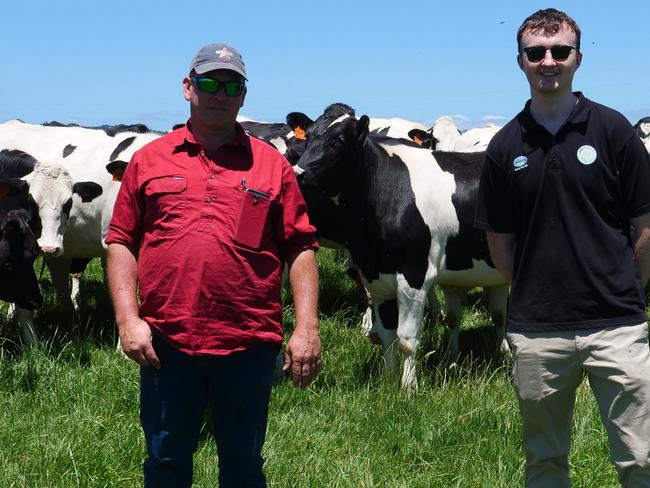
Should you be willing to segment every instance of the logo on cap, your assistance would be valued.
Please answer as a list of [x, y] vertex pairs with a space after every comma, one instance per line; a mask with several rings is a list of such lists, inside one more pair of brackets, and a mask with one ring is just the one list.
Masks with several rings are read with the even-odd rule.
[[577, 153], [577, 157], [578, 161], [584, 165], [589, 165], [595, 162], [597, 158], [597, 153], [595, 148], [589, 145], [583, 145], [578, 149]]
[[522, 155], [515, 158], [512, 163], [515, 170], [516, 171], [518, 171], [527, 167], [527, 157]]
[[216, 50], [216, 53], [220, 55], [219, 56], [220, 59], [228, 61], [229, 60], [233, 57], [233, 53], [232, 53], [225, 47], [219, 50]]

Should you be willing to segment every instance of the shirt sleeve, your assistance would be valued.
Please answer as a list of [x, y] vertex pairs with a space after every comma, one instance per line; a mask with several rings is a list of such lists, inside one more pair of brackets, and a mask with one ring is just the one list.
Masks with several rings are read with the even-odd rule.
[[136, 252], [139, 248], [142, 232], [143, 224], [142, 220], [144, 213], [144, 203], [140, 195], [138, 179], [138, 175], [139, 165], [136, 160], [138, 154], [136, 151], [124, 174], [115, 204], [106, 239], [106, 244], [110, 244], [115, 243], [124, 245]]
[[315, 238], [315, 227], [310, 223], [305, 202], [298, 185], [293, 169], [289, 163], [283, 158], [281, 193], [279, 197], [275, 226], [275, 234], [283, 260], [298, 252], [309, 249], [318, 250], [318, 245]]
[[618, 176], [621, 199], [628, 218], [633, 218], [650, 212], [650, 155], [641, 140], [632, 129], [632, 133], [620, 152], [618, 158], [619, 175]]
[[480, 179], [474, 225], [477, 229], [500, 233], [515, 233], [514, 219], [509, 187], [508, 178], [503, 169], [490, 154], [486, 151], [485, 165]]

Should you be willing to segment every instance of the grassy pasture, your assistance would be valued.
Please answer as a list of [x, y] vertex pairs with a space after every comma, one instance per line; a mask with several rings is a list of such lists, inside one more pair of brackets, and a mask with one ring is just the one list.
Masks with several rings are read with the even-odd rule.
[[[470, 294], [461, 333], [462, 362], [453, 375], [445, 369], [442, 352], [444, 343], [443, 328], [433, 316], [426, 316], [419, 365], [420, 393], [409, 399], [381, 377], [381, 351], [359, 333], [360, 310], [352, 284], [344, 274], [339, 253], [323, 249], [319, 254], [321, 269], [321, 322], [324, 368], [316, 382], [307, 390], [297, 390], [286, 380], [274, 385], [265, 454], [267, 479], [270, 487], [385, 487], [389, 488], [462, 487], [518, 487], [523, 485], [523, 453], [520, 447], [520, 420], [509, 380], [509, 366], [497, 363], [491, 355], [496, 341], [478, 293]], [[0, 488], [9, 487], [136, 487], [142, 485], [141, 465], [145, 451], [138, 416], [138, 368], [115, 351], [116, 338], [110, 306], [103, 290], [99, 264], [91, 265], [82, 284], [82, 314], [72, 317], [63, 313], [57, 306], [46, 270], [41, 279], [47, 305], [36, 314], [42, 345], [29, 351], [20, 347], [16, 327], [0, 317]], [[615, 472], [608, 459], [606, 439], [596, 405], [586, 384], [578, 392], [570, 472], [575, 487], [617, 487]], [[216, 486], [215, 447], [206, 428], [195, 457], [195, 487]], [[290, 300], [285, 301], [285, 319], [290, 330], [292, 314]], [[0, 306], [0, 316], [4, 317], [5, 305]]]

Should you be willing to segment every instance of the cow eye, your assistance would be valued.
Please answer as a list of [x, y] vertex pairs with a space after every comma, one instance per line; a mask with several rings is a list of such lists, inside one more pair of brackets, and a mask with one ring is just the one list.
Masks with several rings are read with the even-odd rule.
[[72, 205], [72, 198], [69, 198], [63, 205], [62, 210], [66, 217], [69, 217]]
[[344, 140], [342, 136], [338, 136], [330, 140], [330, 146], [335, 147], [341, 146], [344, 142]]

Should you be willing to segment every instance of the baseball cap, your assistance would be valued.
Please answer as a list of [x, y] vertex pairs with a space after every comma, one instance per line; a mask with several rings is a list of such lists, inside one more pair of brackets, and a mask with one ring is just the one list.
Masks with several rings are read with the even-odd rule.
[[220, 69], [226, 69], [234, 71], [240, 74], [246, 79], [245, 66], [241, 54], [234, 48], [222, 43], [210, 44], [203, 46], [193, 59], [190, 66], [190, 73], [193, 69], [197, 74], [203, 74], [209, 71]]

